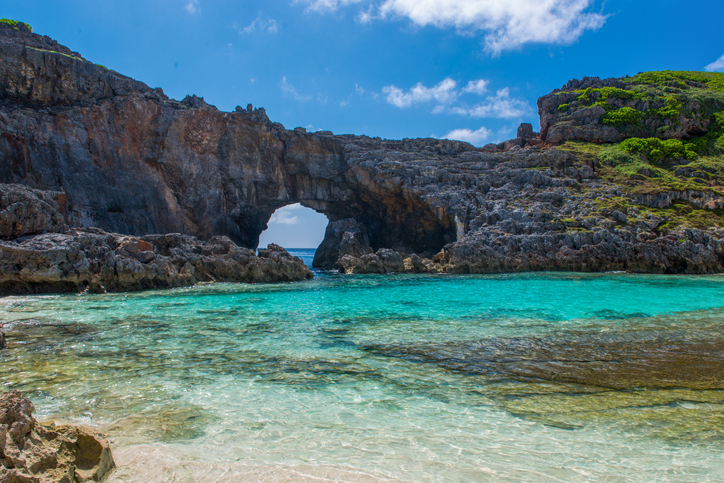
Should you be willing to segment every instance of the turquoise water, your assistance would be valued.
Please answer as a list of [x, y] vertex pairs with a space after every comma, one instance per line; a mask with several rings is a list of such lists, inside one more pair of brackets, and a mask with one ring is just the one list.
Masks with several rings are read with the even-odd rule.
[[109, 481], [450, 481], [671, 481], [682, 482], [723, 481], [724, 469], [724, 277], [645, 276], [621, 274], [532, 274], [481, 276], [347, 276], [318, 272], [314, 280], [291, 284], [257, 285], [212, 284], [183, 289], [126, 294], [11, 297], [0, 299], [0, 314], [11, 348], [0, 353], [3, 389], [19, 389], [34, 400], [38, 416], [95, 426], [111, 437], [118, 468]]

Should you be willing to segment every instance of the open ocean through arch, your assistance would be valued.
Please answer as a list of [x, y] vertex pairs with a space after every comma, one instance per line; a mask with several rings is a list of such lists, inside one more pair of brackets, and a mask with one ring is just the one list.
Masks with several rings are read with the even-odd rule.
[[[269, 285], [209, 284], [189, 288], [120, 294], [8, 297], [0, 299], [0, 314], [10, 347], [0, 352], [2, 390], [19, 389], [34, 402], [38, 419], [57, 419], [97, 428], [111, 438], [117, 467], [108, 482], [352, 481], [357, 482], [712, 482], [724, 480], [724, 277], [559, 273], [484, 275], [342, 275], [317, 271], [312, 281]], [[291, 251], [310, 263], [314, 250]]]

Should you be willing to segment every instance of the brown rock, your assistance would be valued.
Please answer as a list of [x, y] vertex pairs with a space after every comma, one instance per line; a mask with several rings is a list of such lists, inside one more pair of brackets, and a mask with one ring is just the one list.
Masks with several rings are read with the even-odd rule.
[[32, 402], [17, 391], [11, 391], [0, 395], [0, 481], [10, 483], [79, 483], [93, 481], [101, 481], [115, 466], [108, 441], [101, 435], [93, 431], [66, 425], [44, 424], [39, 423], [31, 416], [34, 409]]

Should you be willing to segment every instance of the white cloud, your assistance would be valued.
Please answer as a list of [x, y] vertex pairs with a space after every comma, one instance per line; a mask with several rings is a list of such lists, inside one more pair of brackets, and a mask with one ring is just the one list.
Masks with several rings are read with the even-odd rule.
[[385, 0], [380, 9], [382, 16], [402, 16], [421, 26], [433, 26], [441, 28], [454, 28], [462, 32], [484, 32], [486, 50], [497, 55], [503, 50], [514, 49], [528, 43], [549, 43], [568, 44], [576, 40], [587, 30], [596, 30], [604, 24], [607, 16], [589, 11], [594, 0], [390, 0]]
[[293, 98], [294, 100], [301, 101], [305, 102], [311, 100], [311, 96], [307, 95], [300, 94], [293, 85], [288, 82], [285, 75], [282, 79], [280, 86], [282, 92], [285, 96]]
[[720, 71], [724, 72], [724, 55], [722, 55], [719, 59], [712, 63], [706, 66], [705, 69], [710, 72], [716, 71]]
[[443, 137], [446, 139], [464, 141], [475, 145], [479, 145], [490, 138], [493, 132], [483, 126], [479, 129], [474, 131], [469, 129], [456, 129], [449, 132]]
[[471, 81], [462, 89], [457, 89], [457, 83], [449, 77], [433, 87], [427, 87], [420, 82], [407, 91], [393, 85], [383, 87], [382, 91], [387, 102], [399, 108], [409, 108], [413, 105], [434, 102], [438, 104], [430, 111], [434, 114], [448, 113], [476, 118], [503, 118], [507, 119], [521, 117], [531, 112], [530, 106], [524, 100], [511, 97], [509, 88], [500, 89], [493, 95], [488, 95], [483, 101], [471, 106], [460, 102], [460, 98], [466, 94], [484, 96], [487, 91], [488, 81], [483, 79]]
[[485, 49], [493, 55], [531, 43], [570, 44], [577, 40], [585, 31], [598, 29], [605, 23], [607, 16], [591, 10], [595, 0], [385, 0], [295, 0], [308, 5], [308, 9], [323, 12], [331, 12], [348, 5], [363, 3], [363, 7], [356, 16], [357, 22], [366, 23], [375, 19], [406, 18], [419, 26], [430, 26], [455, 29], [462, 34], [483, 34]]
[[191, 0], [184, 6], [185, 10], [191, 14], [194, 14], [200, 12], [199, 1], [200, 0]]
[[511, 118], [522, 117], [530, 112], [530, 108], [527, 102], [523, 100], [510, 97], [510, 91], [508, 87], [497, 91], [495, 96], [489, 96], [481, 103], [476, 104], [471, 107], [464, 107], [460, 106], [451, 108], [450, 112], [456, 114], [468, 116], [475, 118]]
[[294, 4], [295, 3], [308, 3], [308, 10], [321, 11], [334, 11], [341, 7], [362, 2], [363, 0], [295, 0]]
[[487, 86], [489, 82], [486, 80], [481, 79], [474, 81], [469, 81], [467, 85], [463, 90], [464, 93], [471, 93], [480, 95], [484, 94], [487, 90]]
[[271, 18], [265, 18], [260, 14], [252, 23], [242, 29], [237, 29], [240, 33], [244, 33], [249, 34], [258, 31], [265, 31], [269, 33], [277, 33], [278, 30], [277, 21]]
[[361, 86], [357, 84], [355, 84], [355, 92], [359, 95], [364, 95], [365, 93], [365, 89]]
[[276, 210], [272, 215], [268, 223], [270, 225], [274, 224], [291, 225], [295, 225], [300, 223], [300, 220], [298, 216], [293, 213], [298, 210], [303, 208], [300, 203], [296, 203]]
[[393, 85], [383, 87], [382, 90], [386, 97], [387, 102], [400, 108], [406, 108], [418, 103], [434, 100], [441, 103], [447, 103], [452, 101], [456, 98], [458, 94], [456, 89], [457, 83], [450, 78], [446, 78], [437, 85], [431, 88], [426, 87], [421, 83], [416, 84], [407, 92]]

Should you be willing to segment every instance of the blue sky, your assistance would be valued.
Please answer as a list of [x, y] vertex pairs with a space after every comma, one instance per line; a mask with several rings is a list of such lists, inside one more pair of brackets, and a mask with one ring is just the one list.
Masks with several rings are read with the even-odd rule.
[[269, 118], [286, 126], [397, 139], [405, 137], [451, 137], [480, 145], [512, 138], [520, 121], [538, 126], [536, 99], [576, 77], [632, 75], [646, 70], [724, 70], [724, 42], [721, 37], [724, 1], [640, 0], [253, 0], [3, 0], [0, 16], [29, 22], [37, 33], [48, 35], [82, 54], [86, 58], [159, 88], [175, 99], [195, 93], [225, 111], [249, 104], [266, 108]]

